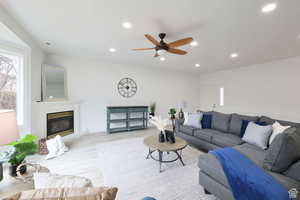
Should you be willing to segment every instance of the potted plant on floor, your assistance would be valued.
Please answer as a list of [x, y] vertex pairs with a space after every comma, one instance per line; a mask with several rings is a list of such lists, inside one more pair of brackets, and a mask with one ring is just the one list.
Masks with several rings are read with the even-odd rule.
[[150, 106], [150, 111], [149, 115], [152, 117], [156, 116], [155, 115], [156, 105], [155, 101], [154, 103], [151, 103]]
[[[11, 164], [9, 170], [9, 174], [14, 177], [18, 176], [17, 175], [17, 171], [16, 171], [19, 165], [23, 163], [25, 160], [26, 156], [31, 155], [37, 152], [37, 144], [35, 143], [36, 139], [36, 136], [29, 134], [28, 134], [18, 141], [13, 142], [8, 145], [15, 147], [15, 153], [13, 154], [8, 162]], [[26, 173], [26, 166], [22, 166], [19, 173], [24, 174]]]

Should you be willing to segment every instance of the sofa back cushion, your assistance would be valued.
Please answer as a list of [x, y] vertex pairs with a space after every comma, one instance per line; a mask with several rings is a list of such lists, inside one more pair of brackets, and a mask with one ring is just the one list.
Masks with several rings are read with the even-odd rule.
[[234, 134], [236, 135], [240, 135], [242, 124], [242, 120], [252, 121], [256, 121], [260, 118], [256, 116], [249, 116], [236, 114], [232, 114], [230, 122], [229, 131], [229, 132]]
[[244, 135], [242, 139], [244, 140], [244, 141], [257, 146], [263, 149], [267, 149], [268, 145], [269, 138], [272, 133], [272, 127], [271, 125], [263, 126], [257, 124], [253, 122], [249, 122]]
[[270, 125], [274, 124], [276, 121], [280, 123], [281, 125], [285, 126], [289, 126], [294, 127], [298, 129], [300, 129], [300, 123], [297, 123], [288, 121], [273, 119], [269, 117], [265, 116], [262, 116], [259, 120], [260, 122], [264, 122]]
[[286, 130], [285, 130], [283, 134], [279, 134], [279, 135], [275, 137], [274, 141], [273, 141], [268, 150], [266, 156], [264, 160], [263, 167], [268, 170], [275, 172], [281, 173], [285, 171], [294, 163], [300, 159], [300, 136], [295, 132], [296, 128], [290, 128]]
[[231, 114], [227, 114], [216, 112], [212, 112], [212, 129], [218, 130], [224, 132], [228, 132], [229, 128], [230, 118], [231, 120]]

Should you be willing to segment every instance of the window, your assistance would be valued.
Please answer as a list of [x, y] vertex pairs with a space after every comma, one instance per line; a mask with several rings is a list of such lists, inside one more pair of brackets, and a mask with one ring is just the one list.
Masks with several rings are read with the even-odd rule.
[[220, 106], [224, 106], [224, 87], [221, 87], [220, 90]]
[[16, 110], [17, 114], [18, 126], [22, 126], [24, 122], [24, 71], [23, 73], [24, 67], [24, 56], [14, 52], [10, 52], [2, 50], [0, 50], [0, 110]]

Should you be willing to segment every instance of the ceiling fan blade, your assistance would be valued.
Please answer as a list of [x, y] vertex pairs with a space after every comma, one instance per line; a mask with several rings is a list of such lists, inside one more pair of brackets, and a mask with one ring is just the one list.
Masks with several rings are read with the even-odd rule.
[[145, 37], [151, 42], [155, 45], [158, 46], [160, 43], [153, 37], [149, 34], [145, 34]]
[[187, 53], [187, 52], [182, 50], [173, 48], [169, 48], [167, 51], [171, 53], [182, 55], [188, 54]]
[[191, 43], [193, 40], [193, 38], [189, 37], [191, 38], [187, 38], [175, 41], [168, 44], [169, 47], [172, 48], [185, 45]]
[[136, 49], [131, 49], [135, 51], [138, 50], [152, 50], [156, 48], [138, 48]]

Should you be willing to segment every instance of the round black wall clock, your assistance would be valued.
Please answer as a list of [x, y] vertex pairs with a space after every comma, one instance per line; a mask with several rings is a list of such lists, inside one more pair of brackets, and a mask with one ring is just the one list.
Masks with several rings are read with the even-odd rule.
[[133, 79], [129, 78], [124, 78], [120, 80], [118, 84], [118, 91], [120, 95], [126, 98], [129, 98], [135, 95], [137, 91], [137, 85]]

